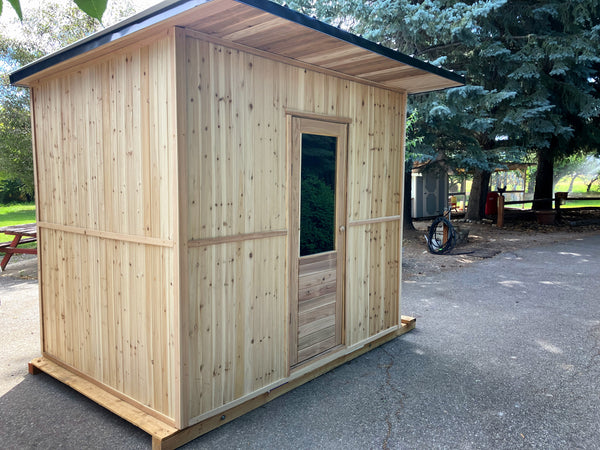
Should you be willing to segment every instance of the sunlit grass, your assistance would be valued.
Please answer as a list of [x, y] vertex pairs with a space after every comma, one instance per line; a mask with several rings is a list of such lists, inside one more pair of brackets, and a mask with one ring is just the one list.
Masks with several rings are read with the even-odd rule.
[[[35, 209], [35, 204], [31, 203], [22, 204], [0, 205], [0, 227], [30, 223], [36, 222]], [[14, 236], [7, 235], [0, 233], [0, 242], [8, 242], [12, 240]]]
[[571, 187], [570, 182], [567, 176], [560, 180], [562, 181], [557, 182], [554, 188], [555, 192], [564, 192], [569, 191], [569, 187], [571, 193], [576, 193], [585, 194], [596, 195], [600, 194], [600, 183], [596, 182], [592, 184], [590, 191], [591, 192], [587, 192], [587, 184], [578, 178]]
[[600, 207], [600, 200], [584, 200], [586, 199], [579, 200], [575, 200], [567, 199], [566, 204], [562, 205], [561, 204], [561, 208], [574, 208], [595, 207]]

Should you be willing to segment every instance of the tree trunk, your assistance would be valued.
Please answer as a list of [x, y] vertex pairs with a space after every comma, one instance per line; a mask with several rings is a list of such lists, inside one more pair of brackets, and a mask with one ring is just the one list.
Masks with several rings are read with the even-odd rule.
[[403, 226], [404, 230], [415, 230], [412, 218], [412, 203], [411, 199], [412, 195], [412, 174], [413, 162], [410, 160], [405, 161], [404, 184], [404, 195], [403, 222]]
[[491, 172], [483, 170], [476, 169], [473, 176], [473, 181], [469, 197], [469, 202], [466, 215], [466, 219], [473, 220], [480, 220], [484, 217], [485, 211], [485, 205], [487, 197], [489, 181], [490, 180]]
[[567, 190], [568, 192], [572, 192], [573, 188], [574, 182], [579, 175], [580, 174], [574, 174], [576, 175], [572, 176], [569, 186]]
[[553, 176], [554, 160], [549, 149], [539, 149], [537, 152], [537, 162], [538, 164], [536, 176], [536, 182], [534, 194], [534, 210], [552, 210], [553, 180]]

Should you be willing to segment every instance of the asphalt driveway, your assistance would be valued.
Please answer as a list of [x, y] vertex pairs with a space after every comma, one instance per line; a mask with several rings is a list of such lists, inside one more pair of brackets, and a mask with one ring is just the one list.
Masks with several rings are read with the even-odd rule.
[[[317, 448], [448, 448], [457, 449], [572, 448], [595, 449], [600, 447], [600, 234], [558, 244], [505, 254], [459, 269], [403, 283], [403, 313], [417, 317], [417, 329], [188, 444], [186, 448], [312, 449]], [[2, 339], [0, 362], [15, 369], [0, 371], [0, 445], [4, 448], [149, 448], [151, 440], [147, 435], [45, 375], [27, 376], [24, 361], [38, 355], [39, 342], [28, 326], [15, 326], [21, 319], [38, 327], [34, 299], [19, 299], [17, 290], [0, 277], [0, 335]], [[35, 282], [26, 282], [22, 289], [35, 288]]]

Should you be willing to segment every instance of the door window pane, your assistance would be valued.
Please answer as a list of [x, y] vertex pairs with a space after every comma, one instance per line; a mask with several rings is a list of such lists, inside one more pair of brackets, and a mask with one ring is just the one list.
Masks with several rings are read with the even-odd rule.
[[305, 256], [335, 250], [335, 194], [337, 138], [332, 136], [326, 136], [310, 134], [302, 134], [302, 141], [300, 220], [300, 256]]

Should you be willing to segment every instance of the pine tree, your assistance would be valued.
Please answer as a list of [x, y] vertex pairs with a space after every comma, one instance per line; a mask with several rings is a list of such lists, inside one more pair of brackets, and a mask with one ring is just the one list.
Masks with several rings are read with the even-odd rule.
[[[538, 200], [536, 207], [540, 209], [550, 209], [553, 186], [553, 168], [555, 159], [574, 154], [582, 150], [599, 152], [600, 146], [600, 93], [598, 88], [600, 60], [600, 3], [596, 0], [582, 0], [556, 1], [511, 1], [502, 10], [505, 14], [496, 16], [490, 24], [490, 29], [502, 30], [501, 42], [506, 53], [505, 71], [501, 73], [498, 80], [517, 93], [510, 110], [503, 119], [521, 131], [522, 144], [537, 155], [538, 166], [534, 198]], [[507, 20], [512, 16], [520, 20]]]
[[[502, 123], [497, 121], [494, 114], [514, 93], [488, 89], [478, 80], [484, 76], [479, 68], [473, 68], [473, 50], [481, 40], [478, 23], [495, 10], [503, 6], [506, 0], [479, 1], [472, 4], [434, 0], [415, 1], [397, 0], [307, 2], [301, 0], [288, 4], [338, 25], [344, 26], [366, 38], [448, 69], [454, 70], [469, 77], [469, 85], [437, 93], [410, 96], [410, 109], [419, 111], [419, 119], [414, 125], [414, 135], [423, 137], [412, 152], [422, 155], [419, 159], [428, 158], [450, 168], [460, 168], [474, 172], [487, 179], [492, 169], [510, 161], [522, 159], [521, 149], [508, 139], [509, 134]], [[472, 193], [471, 198], [485, 197], [485, 193]], [[410, 191], [405, 187], [405, 203], [410, 199]], [[479, 219], [479, 208], [470, 208], [469, 213], [476, 212]], [[471, 73], [476, 73], [478, 78], [472, 80]], [[474, 186], [488, 186], [482, 182]]]
[[[469, 82], [467, 86], [438, 93], [416, 96], [411, 99], [411, 106], [419, 110], [421, 119], [414, 128], [424, 136], [420, 149], [425, 154], [441, 152], [446, 163], [473, 171], [480, 178], [474, 186], [486, 187], [490, 171], [506, 163], [521, 160], [527, 152], [534, 153], [538, 159], [535, 199], [552, 197], [552, 169], [554, 160], [584, 149], [597, 152], [600, 145], [599, 126], [600, 106], [599, 50], [600, 46], [600, 8], [598, 0], [498, 0], [461, 2], [440, 0], [354, 0], [318, 2], [300, 0], [290, 2], [290, 6], [298, 8], [388, 46], [464, 74]], [[482, 208], [472, 208], [468, 211], [472, 218], [479, 218]], [[485, 199], [485, 192], [472, 192], [471, 199]], [[537, 208], [550, 208], [549, 202], [537, 202]]]

